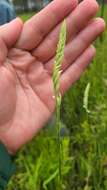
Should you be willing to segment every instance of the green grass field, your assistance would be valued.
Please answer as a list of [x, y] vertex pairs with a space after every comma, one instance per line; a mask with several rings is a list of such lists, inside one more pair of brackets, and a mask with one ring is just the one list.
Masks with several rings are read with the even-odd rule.
[[[50, 130], [46, 128], [17, 154], [16, 158], [17, 172], [10, 182], [7, 189], [10, 190], [61, 190], [61, 188], [64, 190], [107, 190], [107, 32], [105, 32], [101, 43], [99, 39], [94, 43], [97, 49], [97, 53], [96, 57], [86, 72], [85, 72], [80, 81], [77, 82], [68, 92], [63, 99], [61, 116], [63, 125], [68, 129], [69, 133], [69, 137], [65, 137], [63, 141], [63, 162], [62, 174], [63, 174], [61, 183], [59, 185], [57, 167], [58, 169], [58, 153], [56, 139], [52, 138]], [[88, 108], [90, 111], [88, 114], [83, 107], [84, 92], [88, 83], [90, 83], [89, 95], [88, 100]], [[24, 21], [31, 17], [34, 13], [27, 15], [26, 14], [21, 16]], [[107, 23], [107, 7], [104, 16]], [[49, 125], [53, 125], [52, 121]], [[50, 127], [52, 130], [52, 126]]]

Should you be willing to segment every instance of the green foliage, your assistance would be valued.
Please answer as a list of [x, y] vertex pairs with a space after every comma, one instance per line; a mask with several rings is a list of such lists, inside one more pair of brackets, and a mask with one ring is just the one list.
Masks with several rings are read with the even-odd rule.
[[[15, 189], [21, 190], [23, 189], [28, 190], [32, 189], [37, 190], [57, 189], [59, 190], [60, 189], [60, 185], [58, 179], [58, 173], [59, 161], [57, 156], [58, 154], [58, 147], [56, 143], [56, 138], [50, 138], [46, 132], [44, 137], [44, 132], [37, 137], [32, 141], [32, 143], [23, 148], [19, 154], [17, 159], [16, 162], [17, 167], [18, 165], [17, 172], [17, 173], [13, 178], [9, 185], [8, 190]], [[71, 157], [69, 157], [69, 139], [64, 137], [63, 142], [63, 149], [64, 161], [62, 169], [62, 174], [64, 177], [68, 173], [70, 169]], [[66, 184], [63, 180], [63, 186], [67, 185]], [[11, 182], [13, 181], [14, 183]]]
[[[104, 35], [104, 40], [101, 45], [98, 39], [96, 43], [97, 51], [97, 55], [89, 69], [85, 73], [79, 82], [71, 88], [64, 98], [62, 109], [63, 110], [62, 115], [64, 123], [68, 126], [71, 132], [71, 156], [73, 155], [75, 159], [73, 163], [75, 166], [72, 171], [70, 176], [69, 189], [78, 190], [84, 190], [88, 189], [93, 190], [107, 190], [107, 170], [106, 166], [107, 160], [106, 161], [107, 155], [107, 148], [106, 150], [107, 144], [107, 97], [106, 93], [107, 89], [107, 66], [106, 68], [107, 60], [107, 32]], [[86, 109], [88, 104], [90, 109], [90, 114], [87, 115], [83, 108], [83, 103], [82, 96], [83, 98]], [[92, 84], [89, 91], [88, 83]]]

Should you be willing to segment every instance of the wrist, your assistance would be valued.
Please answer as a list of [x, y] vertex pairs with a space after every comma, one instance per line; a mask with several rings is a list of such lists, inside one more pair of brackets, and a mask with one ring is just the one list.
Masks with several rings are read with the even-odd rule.
[[15, 172], [15, 166], [12, 160], [12, 156], [11, 156], [3, 143], [0, 143], [0, 189], [4, 190], [6, 188], [7, 184], [11, 177]]
[[12, 150], [8, 144], [3, 140], [0, 140], [0, 144], [2, 144], [5, 148], [8, 154], [12, 157], [14, 156], [16, 152]]

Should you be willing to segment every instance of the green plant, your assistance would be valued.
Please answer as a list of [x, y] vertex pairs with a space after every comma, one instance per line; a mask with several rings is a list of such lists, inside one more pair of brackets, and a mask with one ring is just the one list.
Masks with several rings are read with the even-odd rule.
[[58, 143], [59, 153], [58, 152], [59, 160], [59, 181], [61, 181], [62, 175], [61, 169], [62, 161], [62, 148], [63, 150], [62, 144], [62, 140], [60, 134], [61, 126], [60, 115], [61, 101], [62, 97], [61, 99], [60, 88], [60, 78], [62, 62], [64, 55], [64, 49], [66, 41], [66, 25], [65, 20], [62, 25], [60, 34], [59, 39], [59, 41], [57, 47], [55, 61], [54, 65], [53, 78], [54, 91], [55, 95], [56, 109], [56, 121], [55, 125], [56, 125], [58, 140], [57, 138]]

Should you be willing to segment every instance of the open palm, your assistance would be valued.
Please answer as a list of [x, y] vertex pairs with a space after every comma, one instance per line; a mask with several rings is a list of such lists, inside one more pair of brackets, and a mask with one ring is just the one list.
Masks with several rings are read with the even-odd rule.
[[56, 0], [39, 13], [33, 17], [23, 25], [21, 21], [17, 19], [8, 24], [1, 27], [0, 30], [0, 48], [1, 46], [0, 55], [0, 124], [1, 128], [0, 133], [0, 138], [10, 151], [14, 152], [22, 145], [31, 139], [49, 119], [54, 111], [55, 105], [52, 78], [52, 73], [57, 42], [61, 24], [64, 18], [66, 18], [67, 26], [67, 40], [62, 68], [62, 72], [60, 80], [60, 88], [62, 94], [76, 81], [95, 55], [95, 50], [93, 46], [89, 46], [104, 29], [104, 22], [100, 18], [92, 20], [98, 9], [98, 6], [95, 0], [90, 3], [90, 0], [84, 0], [78, 7], [76, 0], [64, 0], [60, 1]]

